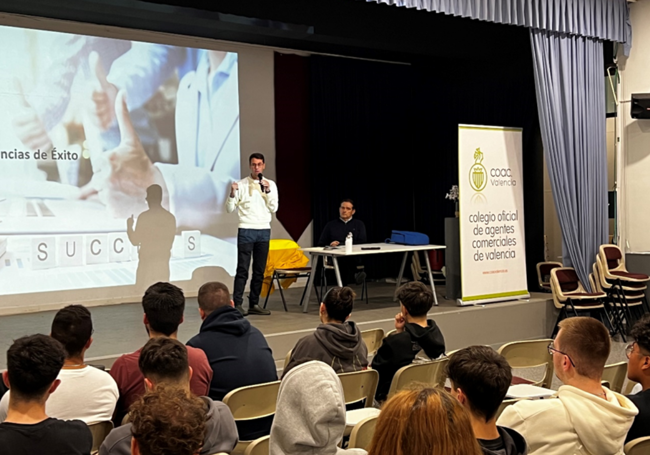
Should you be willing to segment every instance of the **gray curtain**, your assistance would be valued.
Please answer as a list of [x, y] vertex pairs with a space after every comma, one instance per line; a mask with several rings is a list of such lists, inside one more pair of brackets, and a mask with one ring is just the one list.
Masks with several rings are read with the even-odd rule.
[[603, 50], [602, 42], [594, 39], [531, 29], [531, 37], [539, 116], [545, 155], [563, 238], [563, 264], [575, 268], [583, 284], [588, 285], [588, 277], [600, 245], [608, 240], [606, 129], [606, 123]]
[[631, 28], [628, 23], [628, 6], [626, 0], [365, 0], [367, 1], [411, 8], [498, 23], [523, 26], [543, 30], [552, 31], [625, 43], [631, 43]]

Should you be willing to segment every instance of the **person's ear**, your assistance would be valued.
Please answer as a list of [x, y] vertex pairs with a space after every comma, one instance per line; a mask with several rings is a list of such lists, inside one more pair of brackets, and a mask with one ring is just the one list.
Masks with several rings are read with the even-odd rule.
[[344, 322], [348, 320], [350, 318], [352, 313], [351, 313], [346, 317]]
[[235, 307], [235, 305], [234, 300], [230, 300], [230, 305], [231, 307]]
[[56, 379], [52, 384], [50, 387], [49, 391], [49, 395], [50, 394], [54, 393], [61, 383], [61, 381], [60, 379]]
[[650, 369], [650, 356], [644, 356], [644, 360], [642, 366], [641, 364], [641, 368], [642, 370], [646, 370]]
[[179, 325], [183, 323], [184, 321], [184, 314], [181, 318]]
[[149, 390], [149, 391], [154, 389], [154, 384], [150, 379], [146, 378], [144, 378], [145, 388], [145, 390]]
[[405, 317], [408, 315], [409, 315], [407, 308], [402, 304], [400, 302], [400, 307], [402, 315]]
[[6, 370], [2, 372], [2, 378], [4, 383], [6, 387], [10, 389], [11, 388], [9, 380], [8, 371], [7, 372]]
[[356, 211], [354, 208], [351, 210], [351, 215], [354, 215]]
[[87, 342], [84, 347], [84, 350], [88, 350], [92, 344], [93, 340], [92, 335]]
[[201, 320], [204, 320], [206, 317], [205, 312], [200, 308], [198, 309], [200, 316]]
[[193, 375], [193, 369], [190, 365], [188, 368], [189, 369], [189, 373], [188, 380], [192, 380], [191, 379]]
[[144, 314], [143, 318], [143, 322], [145, 325], [149, 325], [149, 322], [146, 314]]
[[324, 303], [322, 301], [319, 307], [319, 314], [322, 315], [326, 315], [327, 313], [327, 311]]
[[131, 454], [134, 455], [140, 455], [139, 447], [136, 438], [132, 437], [131, 437], [131, 445], [130, 443], [131, 450]]

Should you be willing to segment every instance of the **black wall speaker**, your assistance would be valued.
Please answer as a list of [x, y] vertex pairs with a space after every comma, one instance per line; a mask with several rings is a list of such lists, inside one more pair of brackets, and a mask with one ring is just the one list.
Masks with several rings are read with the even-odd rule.
[[632, 94], [631, 105], [631, 117], [637, 119], [650, 119], [650, 94]]

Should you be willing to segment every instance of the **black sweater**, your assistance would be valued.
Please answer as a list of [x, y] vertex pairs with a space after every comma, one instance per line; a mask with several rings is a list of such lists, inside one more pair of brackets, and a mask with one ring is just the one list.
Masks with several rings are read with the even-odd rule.
[[427, 320], [428, 327], [422, 327], [418, 324], [410, 323], [405, 324], [404, 331], [385, 338], [382, 345], [373, 359], [372, 366], [379, 374], [379, 381], [376, 394], [377, 401], [382, 401], [386, 399], [394, 375], [399, 369], [412, 363], [419, 351], [423, 349], [429, 358], [435, 359], [445, 352], [445, 345], [444, 338], [439, 328], [433, 320]]
[[360, 244], [367, 243], [367, 240], [365, 224], [360, 220], [353, 218], [346, 223], [339, 218], [327, 223], [318, 241], [318, 246], [325, 246], [330, 245], [331, 242], [336, 241], [343, 245], [349, 232], [353, 233], [353, 244]]

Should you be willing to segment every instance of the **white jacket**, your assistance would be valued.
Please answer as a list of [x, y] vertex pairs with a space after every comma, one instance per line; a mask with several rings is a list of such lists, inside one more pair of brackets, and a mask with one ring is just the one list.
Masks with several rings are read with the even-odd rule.
[[290, 370], [282, 380], [279, 390], [275, 415], [270, 434], [270, 455], [366, 455], [366, 451], [361, 449], [340, 449], [337, 445], [342, 440], [346, 423], [346, 410], [341, 382], [332, 368], [321, 361], [311, 361], [297, 366]]
[[270, 229], [270, 223], [272, 218], [272, 214], [277, 211], [279, 203], [278, 192], [276, 184], [271, 180], [265, 178], [269, 183], [270, 193], [263, 193], [258, 180], [254, 180], [250, 176], [237, 182], [238, 188], [233, 197], [226, 197], [226, 211], [231, 214], [237, 207], [239, 218], [239, 228], [258, 229]]
[[541, 400], [524, 400], [506, 408], [497, 421], [498, 425], [508, 427], [521, 433], [528, 443], [529, 455], [622, 455], [626, 436], [638, 411], [634, 404], [624, 396], [604, 388], [607, 400], [601, 398], [572, 386], [564, 385], [558, 390], [557, 397]]

